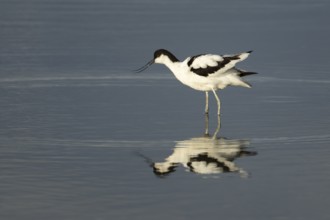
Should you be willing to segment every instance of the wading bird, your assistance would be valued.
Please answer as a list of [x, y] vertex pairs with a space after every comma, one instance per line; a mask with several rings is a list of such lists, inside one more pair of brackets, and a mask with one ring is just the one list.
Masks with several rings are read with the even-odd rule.
[[203, 54], [192, 56], [187, 58], [181, 62], [170, 52], [164, 49], [159, 49], [154, 52], [154, 58], [145, 65], [135, 71], [139, 73], [145, 70], [154, 63], [163, 64], [169, 68], [180, 82], [196, 90], [205, 91], [206, 97], [205, 113], [208, 114], [209, 111], [208, 92], [212, 91], [216, 99], [218, 108], [217, 114], [220, 115], [220, 111], [221, 105], [220, 100], [216, 93], [217, 90], [226, 88], [228, 86], [240, 86], [248, 88], [251, 88], [251, 85], [241, 79], [243, 77], [248, 75], [257, 74], [254, 72], [250, 72], [239, 69], [235, 67], [235, 64], [246, 59], [252, 51], [250, 51], [234, 55], [225, 55]]

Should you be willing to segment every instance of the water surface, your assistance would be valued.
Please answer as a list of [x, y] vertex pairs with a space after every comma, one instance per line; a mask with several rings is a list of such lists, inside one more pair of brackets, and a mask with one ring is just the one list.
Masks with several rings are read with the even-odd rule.
[[[74, 1], [27, 1], [16, 0], [1, 2], [0, 74], [0, 215], [1, 219], [195, 219], [206, 218], [243, 219], [329, 219], [329, 183], [330, 105], [329, 101], [330, 81], [328, 72], [329, 6], [328, 1], [262, 1], [222, 3], [218, 1], [195, 2], [181, 1]], [[182, 86], [164, 67], [154, 65], [141, 75], [130, 72], [151, 59], [153, 51], [159, 48], [169, 49], [180, 58], [205, 52], [220, 53], [234, 53], [253, 49], [251, 56], [239, 67], [260, 73], [246, 80], [253, 84], [253, 89], [231, 88], [218, 92], [222, 102], [221, 128], [217, 132], [216, 102], [210, 97], [209, 135], [205, 135], [204, 94]]]

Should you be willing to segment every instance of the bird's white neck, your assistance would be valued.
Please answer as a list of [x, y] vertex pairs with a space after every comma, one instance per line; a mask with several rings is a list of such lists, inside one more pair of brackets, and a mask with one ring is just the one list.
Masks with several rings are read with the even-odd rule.
[[163, 64], [169, 68], [171, 68], [177, 65], [179, 62], [173, 62], [172, 59], [171, 61], [169, 57], [165, 56], [163, 60], [162, 61]]
[[161, 55], [155, 59], [155, 63], [163, 64], [167, 67], [168, 67], [178, 80], [184, 84], [189, 86], [189, 83], [187, 79], [187, 73], [186, 75], [187, 70], [187, 66], [183, 64], [185, 63], [183, 62], [181, 62], [176, 58], [172, 55], [169, 56], [165, 55]]
[[163, 56], [161, 60], [160, 64], [163, 64], [171, 70], [174, 75], [178, 78], [179, 72], [180, 72], [179, 69], [180, 71], [181, 62], [177, 61], [173, 62], [169, 57], [165, 56]]
[[172, 61], [169, 57], [165, 56], [163, 58], [162, 56], [161, 62], [159, 62], [157, 63], [163, 64], [171, 70], [171, 71], [178, 80], [182, 83], [188, 86], [192, 86], [189, 83], [189, 78], [186, 73], [187, 73], [188, 69], [186, 65], [184, 65], [185, 62], [176, 61]]

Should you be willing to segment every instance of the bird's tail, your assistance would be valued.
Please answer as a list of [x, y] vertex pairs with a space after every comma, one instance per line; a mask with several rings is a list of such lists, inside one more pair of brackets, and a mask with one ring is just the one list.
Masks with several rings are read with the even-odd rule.
[[259, 74], [257, 72], [253, 72], [241, 70], [242, 69], [237, 69], [239, 73], [238, 75], [241, 77], [246, 77], [244, 76]]
[[[238, 75], [239, 77], [243, 77], [256, 74], [259, 74], [255, 72], [246, 71], [239, 69], [236, 68], [237, 72], [238, 70]], [[243, 80], [244, 79], [239, 78], [240, 84], [240, 86], [247, 87], [245, 88], [250, 88], [252, 87], [251, 84], [248, 83]]]
[[245, 60], [253, 51], [251, 51], [253, 50], [249, 51], [236, 55], [239, 59], [241, 61]]
[[240, 86], [248, 88], [252, 88], [252, 85], [242, 80], [241, 80], [239, 84], [237, 85]]

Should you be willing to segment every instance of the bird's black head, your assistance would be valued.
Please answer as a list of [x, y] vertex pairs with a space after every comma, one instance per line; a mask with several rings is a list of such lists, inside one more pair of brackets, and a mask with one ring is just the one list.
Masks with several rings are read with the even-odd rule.
[[169, 59], [173, 62], [178, 62], [179, 60], [170, 52], [164, 49], [159, 49], [154, 52], [154, 58], [145, 65], [140, 68], [134, 71], [138, 73], [143, 71], [147, 69], [150, 66], [155, 63], [165, 64], [163, 63], [166, 62], [167, 57]]
[[163, 49], [159, 49], [155, 51], [154, 54], [154, 60], [157, 60], [155, 59], [162, 57], [160, 56], [165, 56], [169, 58], [172, 62], [177, 62], [179, 61], [172, 53], [167, 50]]

